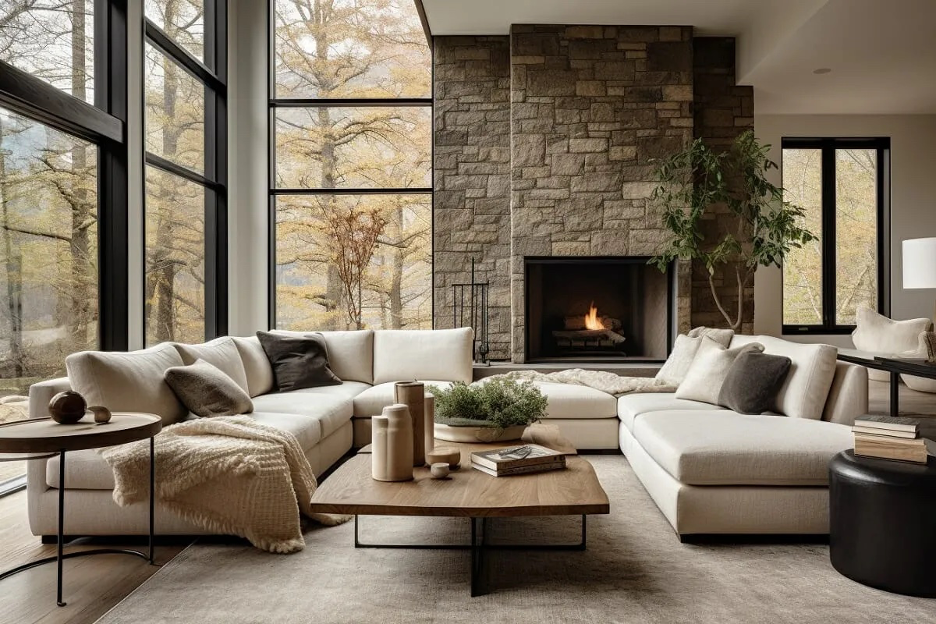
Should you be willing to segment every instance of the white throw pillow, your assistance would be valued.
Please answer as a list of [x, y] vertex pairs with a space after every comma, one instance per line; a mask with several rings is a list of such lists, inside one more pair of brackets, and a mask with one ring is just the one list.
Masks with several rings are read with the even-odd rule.
[[676, 391], [676, 398], [693, 400], [718, 405], [718, 397], [731, 366], [740, 354], [751, 351], [763, 352], [764, 348], [760, 343], [749, 343], [732, 349], [728, 349], [713, 339], [706, 337], [701, 337], [702, 342], [685, 378]]
[[891, 354], [897, 354], [908, 351], [917, 351], [919, 344], [919, 335], [928, 329], [931, 324], [930, 320], [926, 318], [921, 318], [898, 321], [884, 316], [865, 306], [860, 306], [857, 311], [857, 319], [856, 328], [852, 334], [853, 343], [856, 349], [882, 355]]
[[728, 348], [734, 335], [734, 330], [730, 329], [725, 329], [700, 326], [690, 330], [687, 335], [691, 338], [704, 337], [708, 337], [714, 340], [723, 346]]
[[691, 338], [681, 333], [676, 339], [671, 353], [654, 378], [669, 385], [678, 387], [683, 381], [702, 343], [702, 337]]

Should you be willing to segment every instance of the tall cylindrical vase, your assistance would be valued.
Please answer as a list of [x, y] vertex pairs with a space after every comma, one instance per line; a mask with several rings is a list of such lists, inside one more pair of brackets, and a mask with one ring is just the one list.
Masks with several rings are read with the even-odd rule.
[[434, 418], [435, 408], [434, 395], [428, 392], [425, 396], [424, 407], [425, 405], [424, 418], [424, 439], [425, 457], [428, 458], [428, 456], [434, 449]]
[[395, 387], [395, 403], [407, 406], [412, 420], [412, 430], [413, 436], [412, 445], [413, 451], [412, 466], [422, 467], [425, 463], [425, 405], [424, 384], [415, 382], [396, 382]]
[[382, 416], [374, 416], [371, 421], [372, 440], [371, 445], [372, 451], [371, 455], [372, 463], [372, 479], [380, 481], [389, 481], [388, 474], [388, 432], [389, 418]]
[[[413, 435], [412, 420], [406, 405], [396, 404], [384, 408], [381, 416], [374, 417], [372, 424], [376, 426], [377, 435], [375, 442], [385, 440], [385, 452], [377, 447], [373, 447], [374, 455], [372, 459], [372, 478], [381, 481], [405, 481], [413, 479]], [[377, 464], [383, 461], [383, 469]], [[384, 456], [381, 461], [380, 455]]]

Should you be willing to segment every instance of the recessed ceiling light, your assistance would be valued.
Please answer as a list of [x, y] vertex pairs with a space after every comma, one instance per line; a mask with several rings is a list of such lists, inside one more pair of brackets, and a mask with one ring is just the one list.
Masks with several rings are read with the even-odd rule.
[[832, 72], [832, 68], [823, 67], [822, 68], [818, 68], [814, 70], [813, 71], [814, 74], [818, 75], [827, 74]]

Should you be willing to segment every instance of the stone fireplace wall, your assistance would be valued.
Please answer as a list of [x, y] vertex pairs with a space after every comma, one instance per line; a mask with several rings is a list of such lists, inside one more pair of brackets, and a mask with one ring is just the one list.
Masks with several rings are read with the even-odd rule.
[[[723, 43], [702, 43], [703, 55], [693, 62], [699, 39], [693, 39], [691, 27], [639, 27], [515, 25], [510, 36], [434, 37], [435, 142], [434, 147], [434, 299], [436, 328], [452, 327], [452, 284], [469, 281], [471, 260], [476, 260], [476, 279], [490, 282], [490, 358], [524, 362], [524, 256], [631, 256], [655, 254], [668, 236], [649, 197], [653, 189], [652, 160], [682, 150], [697, 135], [715, 143], [730, 139], [746, 127], [751, 97], [734, 86], [733, 42], [729, 67]], [[706, 312], [714, 308], [707, 284], [684, 263], [677, 267], [676, 317], [681, 332], [695, 323], [724, 324]]]

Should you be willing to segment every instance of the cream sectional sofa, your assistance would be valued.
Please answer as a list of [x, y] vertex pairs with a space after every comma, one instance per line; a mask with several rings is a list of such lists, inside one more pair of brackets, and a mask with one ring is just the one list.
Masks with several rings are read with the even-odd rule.
[[[48, 417], [48, 402], [54, 394], [74, 387], [84, 393], [90, 404], [104, 404], [114, 411], [138, 411], [158, 414], [167, 425], [190, 416], [163, 379], [166, 368], [190, 364], [199, 357], [221, 368], [248, 391], [254, 403], [253, 419], [293, 433], [319, 476], [355, 446], [369, 443], [369, 419], [393, 402], [393, 382], [417, 379], [445, 386], [456, 381], [472, 381], [472, 335], [470, 329], [430, 331], [323, 331], [331, 367], [343, 384], [275, 393], [273, 371], [257, 337], [223, 337], [201, 345], [166, 343], [132, 353], [82, 352], [66, 359], [69, 377], [38, 383], [30, 388], [30, 417]], [[66, 535], [102, 535], [147, 534], [148, 520], [146, 504], [120, 508], [112, 500], [114, 481], [110, 468], [94, 450], [66, 454]], [[30, 527], [35, 535], [55, 535], [59, 459], [29, 461], [27, 469], [27, 492]], [[199, 534], [200, 529], [157, 507], [157, 534]]]
[[784, 414], [744, 415], [705, 403], [675, 398], [674, 394], [630, 394], [618, 399], [620, 446], [640, 481], [680, 537], [702, 534], [826, 534], [828, 530], [828, 463], [836, 453], [853, 447], [851, 427], [856, 417], [868, 411], [868, 376], [865, 368], [836, 361], [836, 349], [827, 345], [802, 345], [767, 336], [734, 336], [731, 347], [755, 341], [764, 345], [766, 353], [788, 356], [793, 365], [778, 398], [777, 412]]
[[[794, 362], [783, 394], [792, 399], [802, 396], [797, 408], [812, 409], [814, 418], [742, 415], [708, 404], [678, 399], [672, 394], [631, 394], [618, 398], [592, 388], [552, 383], [537, 384], [548, 398], [547, 417], [579, 450], [621, 449], [656, 504], [681, 536], [702, 533], [825, 533], [827, 529], [827, 462], [835, 453], [851, 446], [850, 423], [867, 409], [867, 373], [864, 368], [837, 362], [832, 347], [794, 344], [776, 338], [736, 336], [731, 346], [755, 340], [765, 345], [766, 352], [785, 354]], [[30, 416], [47, 416], [50, 397], [75, 385], [91, 402], [103, 403], [115, 411], [147, 411], [159, 414], [167, 424], [189, 416], [162, 379], [165, 368], [190, 363], [200, 357], [221, 368], [246, 388], [254, 401], [254, 419], [293, 432], [317, 474], [323, 473], [351, 449], [370, 443], [370, 419], [393, 401], [393, 382], [414, 379], [438, 385], [472, 381], [472, 330], [323, 332], [331, 366], [343, 384], [283, 393], [275, 392], [272, 370], [257, 338], [223, 337], [202, 345], [165, 344], [129, 354], [86, 352], [67, 358], [69, 377], [40, 383], [30, 389]], [[112, 500], [112, 472], [95, 451], [67, 454], [65, 533], [71, 535], [146, 534], [146, 505], [119, 508]], [[55, 534], [58, 458], [29, 462], [27, 480], [30, 527], [35, 535]], [[157, 508], [158, 534], [198, 534], [199, 529]]]

